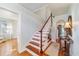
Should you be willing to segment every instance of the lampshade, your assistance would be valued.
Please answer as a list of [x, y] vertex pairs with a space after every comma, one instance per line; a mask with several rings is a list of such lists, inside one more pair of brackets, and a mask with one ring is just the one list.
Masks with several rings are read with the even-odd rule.
[[67, 28], [71, 28], [70, 24], [68, 23], [70, 22], [66, 22], [64, 27]]

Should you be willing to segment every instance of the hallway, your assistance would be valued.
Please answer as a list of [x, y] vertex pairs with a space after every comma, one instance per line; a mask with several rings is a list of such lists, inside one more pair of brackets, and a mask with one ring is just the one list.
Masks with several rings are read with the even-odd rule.
[[[59, 44], [62, 42], [52, 41], [51, 35], [50, 37], [51, 33], [50, 35], [51, 29], [50, 27], [52, 26], [49, 24], [52, 24], [50, 21], [52, 18], [49, 16], [45, 24], [42, 29], [42, 34], [41, 31], [36, 31], [36, 32], [33, 36], [31, 41], [29, 41], [29, 42], [26, 46], [26, 47], [25, 51], [24, 51], [20, 53], [18, 51], [18, 43], [17, 38], [5, 41], [0, 42], [2, 43], [0, 47], [0, 51], [1, 55], [5, 55], [3, 54], [10, 56], [8, 55], [12, 55], [15, 56], [13, 55], [18, 56], [53, 56], [51, 55], [56, 56], [60, 56], [58, 55], [64, 56], [64, 54], [62, 54], [66, 51], [60, 50], [60, 45], [61, 47], [63, 46]], [[41, 50], [42, 48], [42, 52], [41, 54]], [[41, 36], [40, 34], [41, 32]], [[59, 33], [58, 35], [60, 35]], [[60, 39], [60, 36], [59, 37]], [[63, 44], [64, 46], [64, 43]], [[4, 50], [5, 49], [7, 50]]]
[[3, 3], [5, 4], [0, 4], [0, 13], [1, 11], [0, 16], [0, 56], [64, 56], [79, 55], [78, 48], [79, 50], [78, 42], [79, 44], [78, 36], [79, 38], [78, 34], [79, 30], [78, 30], [79, 28], [78, 24], [79, 20], [78, 21], [79, 17], [78, 19], [79, 11], [77, 10], [79, 10], [78, 6], [79, 4], [63, 3], [32, 3], [26, 4], [28, 3], [11, 3], [13, 4]]

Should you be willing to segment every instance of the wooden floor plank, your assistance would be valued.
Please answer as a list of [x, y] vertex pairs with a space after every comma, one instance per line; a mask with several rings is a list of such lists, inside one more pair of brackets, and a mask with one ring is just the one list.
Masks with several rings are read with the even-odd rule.
[[32, 54], [25, 50], [26, 51], [24, 51], [20, 54], [18, 55], [21, 56], [32, 56]]
[[44, 53], [43, 52], [43, 56], [50, 56], [48, 54]]

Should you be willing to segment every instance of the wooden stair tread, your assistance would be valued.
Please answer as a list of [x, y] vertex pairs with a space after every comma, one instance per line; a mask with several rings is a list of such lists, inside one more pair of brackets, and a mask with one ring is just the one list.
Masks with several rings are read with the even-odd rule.
[[33, 40], [40, 41], [39, 39], [33, 38]]
[[[33, 40], [40, 41], [39, 39], [33, 38]], [[41, 41], [44, 42], [45, 42], [45, 40]]]
[[[38, 35], [33, 35], [36, 37], [41, 37]], [[42, 36], [43, 38], [47, 38], [47, 36]]]
[[30, 41], [32, 42], [28, 42], [34, 45], [39, 46], [39, 43], [37, 43], [33, 41]]
[[35, 35], [33, 36], [40, 37], [39, 35]]
[[[44, 34], [48, 34], [50, 32], [46, 31], [41, 32]], [[36, 34], [40, 34], [40, 32], [36, 32]]]
[[24, 51], [20, 54], [18, 55], [21, 56], [31, 56], [33, 55], [26, 50]]
[[30, 49], [30, 50], [39, 55], [39, 49], [37, 49], [30, 45], [29, 44], [26, 48]]

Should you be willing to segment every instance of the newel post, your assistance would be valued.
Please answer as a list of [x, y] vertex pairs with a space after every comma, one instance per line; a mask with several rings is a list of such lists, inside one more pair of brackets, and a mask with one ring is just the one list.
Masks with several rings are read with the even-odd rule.
[[40, 55], [44, 54], [43, 53], [42, 46], [42, 29], [40, 32], [40, 40], [41, 38], [40, 45]]

